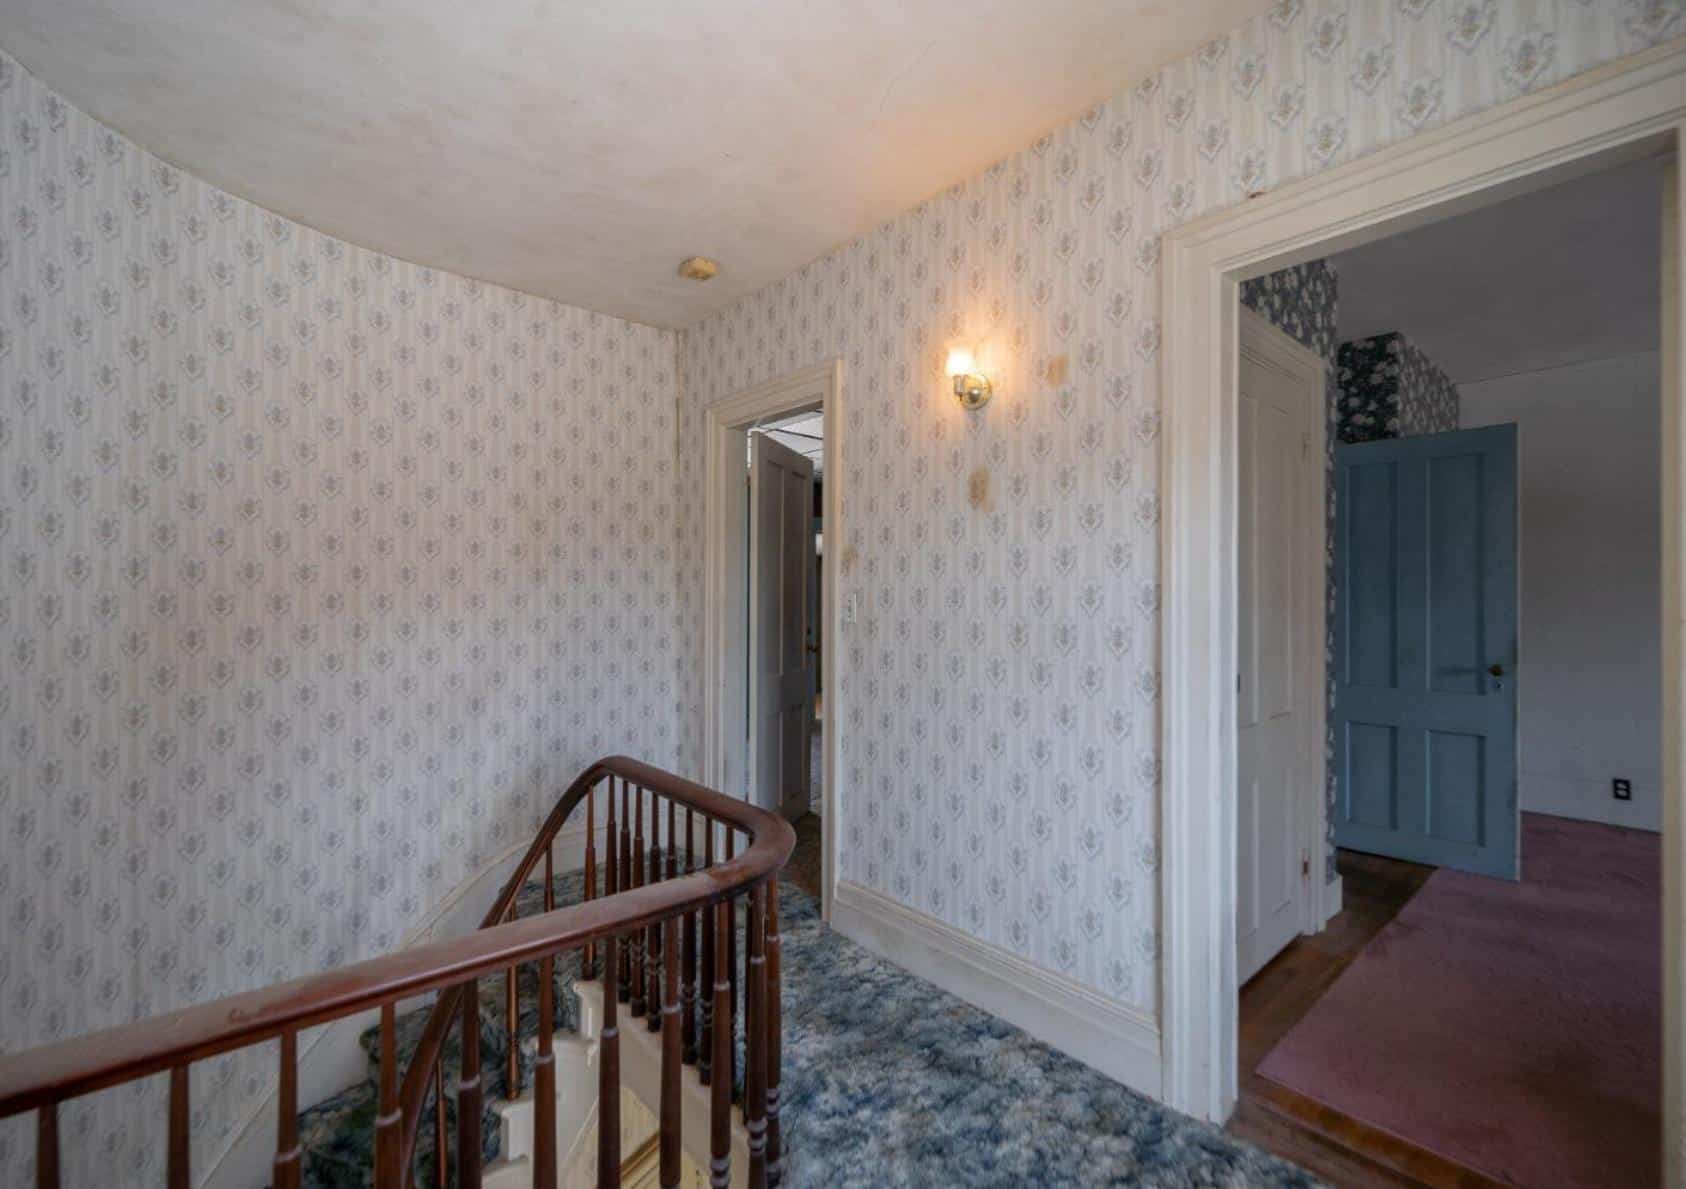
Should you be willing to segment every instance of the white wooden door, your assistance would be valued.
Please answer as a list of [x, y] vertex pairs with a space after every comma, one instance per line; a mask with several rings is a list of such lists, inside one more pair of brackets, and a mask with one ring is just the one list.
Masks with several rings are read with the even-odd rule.
[[1325, 581], [1320, 548], [1313, 559], [1307, 546], [1313, 531], [1321, 541], [1322, 451], [1320, 429], [1321, 371], [1314, 376], [1285, 349], [1286, 337], [1259, 318], [1243, 318], [1239, 363], [1238, 520], [1239, 542], [1239, 639], [1236, 716], [1238, 749], [1237, 886], [1237, 982], [1245, 982], [1301, 932], [1307, 918], [1310, 829], [1304, 807], [1314, 791], [1313, 721], [1322, 689], [1321, 641], [1310, 638], [1309, 600], [1321, 599]]
[[812, 664], [809, 589], [815, 570], [813, 466], [811, 460], [760, 433], [751, 436], [750, 597], [750, 657], [751, 785], [757, 805], [799, 816], [809, 801]]

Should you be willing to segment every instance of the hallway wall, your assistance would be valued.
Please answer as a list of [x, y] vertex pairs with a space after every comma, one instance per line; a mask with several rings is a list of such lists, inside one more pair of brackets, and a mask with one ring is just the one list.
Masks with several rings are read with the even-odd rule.
[[[1661, 582], [1660, 365], [1658, 353], [1648, 352], [1464, 385], [1463, 426], [1518, 424], [1521, 589], [1518, 670], [1520, 799], [1524, 810], [1661, 831]], [[1617, 802], [1610, 791], [1614, 776], [1632, 780], [1633, 800]]]
[[[450, 889], [529, 833], [588, 760], [622, 750], [668, 765], [675, 761], [676, 574], [672, 534], [675, 335], [503, 290], [359, 249], [214, 190], [98, 125], [0, 53], [0, 848], [0, 1052], [9, 1052], [385, 952]], [[68, 1103], [61, 1116], [68, 1185], [162, 1184], [164, 1085], [154, 1080]], [[198, 1063], [192, 1072], [195, 1167], [202, 1172], [276, 1074], [272, 1047]], [[33, 1121], [0, 1123], [0, 1185], [25, 1184], [33, 1158]]]
[[[700, 412], [711, 401], [833, 356], [843, 358], [846, 437], [838, 460], [849, 490], [841, 592], [862, 610], [835, 649], [841, 704], [826, 711], [841, 733], [841, 877], [1144, 1013], [1158, 1012], [1160, 705], [1160, 344], [1160, 235], [1173, 226], [1635, 51], [1681, 31], [1673, 8], [1570, 0], [1280, 0], [1269, 13], [1144, 79], [1028, 147], [685, 333], [683, 443], [701, 443]], [[684, 689], [700, 702], [700, 497], [683, 499]], [[974, 340], [997, 386], [993, 403], [974, 415], [957, 407], [942, 370], [948, 345]], [[679, 458], [682, 490], [699, 493], [704, 465], [699, 447]], [[701, 716], [683, 722], [687, 756], [700, 756]]]

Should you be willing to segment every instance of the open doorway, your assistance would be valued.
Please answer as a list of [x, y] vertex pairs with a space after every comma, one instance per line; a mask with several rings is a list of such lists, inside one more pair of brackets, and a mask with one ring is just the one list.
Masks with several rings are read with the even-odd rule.
[[705, 709], [709, 778], [714, 786], [784, 815], [797, 829], [798, 845], [783, 878], [792, 886], [817, 897], [828, 914], [835, 872], [837, 736], [836, 659], [831, 653], [840, 611], [836, 600], [841, 476], [827, 461], [836, 457], [839, 425], [840, 368], [834, 363], [811, 368], [710, 406], [704, 418], [708, 438], [706, 643], [708, 682]]
[[[1241, 288], [1238, 449], [1237, 957], [1240, 1051], [1238, 1129], [1343, 1183], [1661, 1184], [1662, 1134], [1662, 457], [1663, 197], [1674, 184], [1667, 161], [1649, 156], [1244, 282]], [[1271, 734], [1309, 701], [1328, 707], [1328, 777], [1318, 788], [1328, 876], [1286, 883], [1283, 837], [1303, 837], [1284, 785], [1320, 777]], [[1288, 498], [1305, 469], [1272, 423], [1297, 408], [1312, 381], [1291, 384], [1270, 366], [1273, 338], [1321, 362], [1319, 500]], [[1310, 678], [1291, 684], [1304, 620], [1282, 612], [1307, 592], [1328, 614], [1327, 650]], [[1271, 930], [1272, 912], [1298, 894], [1326, 908], [1328, 931]], [[1285, 576], [1294, 524], [1311, 509], [1328, 548]]]

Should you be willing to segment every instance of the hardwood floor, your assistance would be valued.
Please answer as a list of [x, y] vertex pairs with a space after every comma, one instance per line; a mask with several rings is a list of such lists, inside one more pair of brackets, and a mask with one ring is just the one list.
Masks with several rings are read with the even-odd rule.
[[1308, 1169], [1337, 1186], [1421, 1186], [1483, 1189], [1500, 1183], [1256, 1075], [1261, 1060], [1310, 1008], [1378, 932], [1387, 925], [1431, 876], [1435, 868], [1341, 850], [1336, 863], [1343, 880], [1343, 910], [1322, 934], [1298, 938], [1240, 990], [1240, 1100], [1227, 1130]]

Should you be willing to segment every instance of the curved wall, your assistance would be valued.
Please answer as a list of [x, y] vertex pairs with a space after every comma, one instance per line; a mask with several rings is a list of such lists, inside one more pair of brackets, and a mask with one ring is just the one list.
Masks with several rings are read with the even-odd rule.
[[[202, 184], [98, 125], [0, 54], [0, 903], [0, 1050], [12, 1051], [385, 951], [441, 896], [530, 829], [551, 797], [592, 757], [615, 750], [674, 764], [676, 633], [673, 532], [676, 336], [408, 264], [327, 237]], [[69, 1185], [162, 1183], [163, 1085], [146, 1084], [69, 1103], [61, 1120]], [[275, 1073], [273, 1049], [193, 1067], [195, 1165], [203, 1172]], [[0, 1184], [28, 1182], [34, 1129], [25, 1118], [0, 1125]]]

